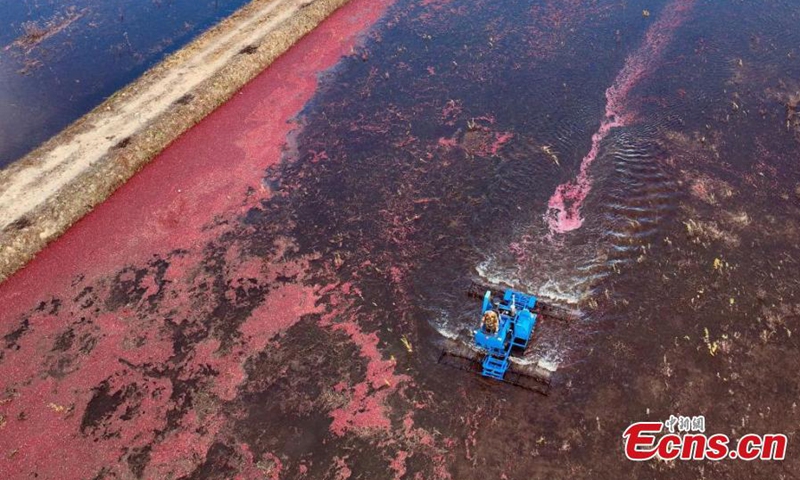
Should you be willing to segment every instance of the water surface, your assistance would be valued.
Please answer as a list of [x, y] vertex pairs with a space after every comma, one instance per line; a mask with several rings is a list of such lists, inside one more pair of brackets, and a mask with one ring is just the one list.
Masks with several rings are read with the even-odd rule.
[[[800, 7], [794, 1], [736, 2], [664, 0], [642, 4], [610, 1], [399, 0], [355, 50], [324, 75], [312, 100], [299, 112], [281, 153], [260, 161], [281, 163], [266, 170], [237, 168], [243, 158], [270, 153], [269, 127], [235, 129], [194, 151], [180, 138], [168, 152], [197, 152], [250, 178], [252, 188], [229, 194], [242, 202], [230, 211], [204, 211], [213, 201], [191, 206], [190, 193], [163, 192], [170, 208], [152, 213], [159, 230], [204, 218], [200, 245], [146, 252], [146, 260], [103, 260], [110, 270], [85, 277], [81, 266], [64, 292], [41, 292], [39, 306], [4, 322], [6, 346], [0, 368], [8, 368], [20, 393], [68, 391], [82, 426], [65, 432], [58, 451], [101, 449], [103, 457], [84, 466], [99, 476], [218, 478], [261, 474], [284, 478], [511, 478], [782, 478], [799, 469], [796, 455], [783, 462], [657, 462], [633, 464], [623, 457], [621, 434], [632, 421], [665, 420], [671, 415], [706, 415], [706, 431], [738, 438], [745, 432], [797, 434], [798, 367], [800, 221], [800, 41]], [[468, 342], [480, 307], [464, 295], [465, 282], [473, 278], [510, 284], [581, 311], [572, 323], [542, 321], [525, 360], [557, 367], [551, 394], [545, 397], [436, 365], [446, 337]], [[273, 105], [254, 102], [242, 126], [273, 116]], [[42, 425], [52, 412], [41, 404], [28, 425]], [[191, 461], [174, 461], [175, 444], [192, 452]], [[15, 400], [7, 408], [10, 419], [26, 407]], [[94, 216], [118, 214], [119, 204]], [[90, 378], [86, 364], [102, 366]], [[224, 116], [225, 129], [237, 122]]]
[[136, 78], [167, 55], [176, 50], [247, 2], [243, 0], [115, 0], [111, 1], [83, 0], [68, 3], [51, 0], [22, 0], [5, 2], [0, 5], [0, 168], [21, 157], [99, 104], [106, 98]]

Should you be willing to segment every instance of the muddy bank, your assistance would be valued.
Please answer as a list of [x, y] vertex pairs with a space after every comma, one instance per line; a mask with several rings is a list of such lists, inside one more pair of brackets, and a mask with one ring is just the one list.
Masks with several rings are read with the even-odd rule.
[[347, 0], [279, 1], [255, 0], [228, 19], [167, 59], [35, 151], [0, 173], [0, 282], [28, 261], [42, 248], [107, 197], [171, 142], [228, 99], [245, 84]]

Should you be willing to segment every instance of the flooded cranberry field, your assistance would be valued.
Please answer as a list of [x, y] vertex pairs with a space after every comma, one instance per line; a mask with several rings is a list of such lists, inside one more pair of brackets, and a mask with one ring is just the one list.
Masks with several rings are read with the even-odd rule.
[[[603, 1], [353, 0], [264, 72], [237, 96], [167, 149], [149, 166], [0, 288], [0, 476], [7, 478], [342, 479], [795, 478], [800, 467], [796, 453], [800, 311], [800, 166], [800, 5], [788, 0], [758, 3], [670, 0], [646, 3]], [[446, 339], [466, 342], [479, 320], [479, 304], [464, 294], [470, 280], [514, 286], [577, 312], [573, 321], [542, 320], [524, 360], [555, 370], [549, 396], [540, 395], [436, 364]], [[789, 437], [785, 461], [628, 461], [621, 434], [632, 422], [663, 421], [672, 415], [705, 416], [706, 432], [729, 435], [780, 433]]]
[[0, 4], [0, 169], [18, 159], [82, 116], [158, 62], [243, 5], [246, 0], [160, 0], [124, 1], [77, 0], [70, 2], [51, 0], [14, 0]]

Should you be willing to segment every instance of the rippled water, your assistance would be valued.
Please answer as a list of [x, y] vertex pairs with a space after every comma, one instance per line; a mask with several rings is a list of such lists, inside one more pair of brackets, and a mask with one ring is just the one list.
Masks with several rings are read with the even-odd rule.
[[[471, 278], [510, 284], [582, 311], [582, 319], [568, 326], [544, 322], [526, 361], [542, 360], [561, 369], [556, 381], [562, 393], [588, 399], [584, 409], [553, 413], [570, 429], [583, 417], [620, 424], [656, 409], [667, 412], [685, 377], [701, 387], [687, 394], [681, 408], [711, 413], [710, 399], [725, 401], [733, 415], [715, 420], [727, 426], [763, 391], [753, 386], [781, 383], [767, 352], [781, 351], [798, 361], [791, 334], [761, 326], [764, 318], [781, 318], [780, 324], [798, 326], [798, 288], [787, 268], [797, 268], [797, 228], [800, 173], [797, 168], [798, 122], [786, 124], [793, 96], [800, 95], [800, 58], [797, 4], [783, 0], [763, 3], [669, 0], [647, 5], [648, 11], [627, 2], [536, 2], [401, 2], [399, 12], [367, 46], [361, 59], [346, 60], [306, 112], [298, 151], [324, 151], [331, 160], [306, 171], [314, 180], [315, 204], [330, 205], [334, 212], [301, 210], [334, 233], [354, 236], [353, 245], [367, 245], [354, 261], [382, 258], [406, 272], [410, 298], [419, 305], [418, 319], [433, 327], [428, 342], [450, 337], [468, 342], [477, 306], [464, 299], [459, 282]], [[772, 408], [786, 408], [797, 382], [766, 399]], [[716, 375], [718, 348], [726, 348], [725, 373], [718, 384], [708, 380]], [[318, 233], [300, 226], [299, 236], [318, 246], [323, 241]], [[643, 389], [637, 400], [623, 397], [629, 388]], [[758, 345], [767, 337], [776, 343], [760, 351]], [[776, 418], [767, 428], [789, 429]], [[343, 218], [342, 211], [358, 217], [353, 225]], [[443, 373], [431, 371], [433, 385]], [[744, 359], [757, 356], [758, 367]]]
[[[749, 178], [756, 162], [781, 162], [774, 156], [753, 157], [753, 138], [768, 138], [785, 151], [797, 151], [796, 141], [784, 125], [785, 100], [797, 89], [797, 30], [790, 26], [799, 11], [792, 2], [774, 2], [756, 11], [739, 2], [721, 7], [713, 2], [671, 0], [649, 6], [650, 11], [612, 2], [525, 2], [512, 4], [431, 2], [387, 27], [378, 41], [368, 43], [364, 62], [347, 61], [309, 110], [299, 146], [343, 159], [371, 202], [385, 203], [415, 221], [397, 228], [404, 234], [392, 238], [412, 268], [425, 305], [435, 305], [426, 316], [441, 336], [457, 337], [475, 325], [474, 313], [454, 291], [454, 279], [469, 277], [514, 285], [584, 311], [584, 324], [545, 330], [530, 356], [579, 362], [591, 332], [616, 316], [600, 313], [637, 302], [647, 306], [652, 290], [620, 290], [617, 284], [639, 278], [655, 282], [676, 275], [681, 261], [671, 264], [675, 243], [689, 239], [703, 246], [706, 265], [693, 274], [698, 279], [684, 282], [689, 298], [715, 256], [736, 257], [727, 247], [693, 239], [694, 205], [713, 164], [721, 166], [737, 179]], [[318, 195], [333, 197], [330, 203], [370, 217], [368, 204], [353, 204], [346, 181], [337, 177], [335, 191], [325, 189], [325, 173], [319, 173], [323, 186]], [[727, 236], [726, 227], [713, 214], [707, 221], [718, 241]], [[780, 186], [785, 198], [795, 199], [792, 181]], [[436, 199], [423, 205], [414, 203], [423, 197]], [[738, 198], [751, 197], [746, 184]], [[332, 147], [330, 138], [346, 139]], [[660, 308], [680, 309], [681, 302]], [[675, 141], [688, 136], [688, 144]]]
[[[779, 478], [797, 470], [797, 462], [660, 462], [633, 464], [623, 457], [619, 437], [631, 422], [703, 413], [708, 431], [738, 437], [744, 432], [797, 434], [798, 356], [796, 334], [800, 326], [800, 171], [797, 160], [800, 150], [800, 8], [795, 1], [735, 2], [663, 0], [642, 5], [610, 1], [399, 0], [357, 49], [321, 78], [319, 89], [292, 125], [280, 166], [254, 174], [253, 185], [234, 212], [209, 212], [202, 246], [155, 253], [151, 260], [87, 279], [77, 273], [74, 287], [89, 293], [43, 294], [39, 308], [8, 324], [8, 359], [21, 338], [38, 338], [46, 354], [93, 358], [57, 344], [25, 323], [52, 325], [53, 336], [64, 327], [36, 318], [48, 312], [103, 343], [101, 322], [120, 313], [140, 319], [121, 328], [135, 337], [139, 327], [179, 355], [148, 364], [146, 371], [166, 371], [177, 398], [159, 403], [171, 411], [167, 432], [197, 446], [195, 403], [218, 414], [225, 427], [186, 469], [195, 479], [234, 475], [250, 462], [293, 478], [383, 477], [388, 470], [423, 478]], [[474, 279], [509, 283], [581, 312], [574, 322], [541, 321], [526, 362], [543, 361], [557, 368], [550, 397], [540, 397], [435, 364], [445, 337], [467, 340], [479, 306], [464, 295], [465, 282]], [[131, 375], [93, 389], [100, 405], [84, 407], [90, 426], [108, 422], [125, 433], [146, 420], [162, 426], [159, 415], [145, 412], [129, 423], [125, 407], [150, 393]], [[195, 337], [247, 349], [253, 339], [240, 325], [273, 327], [252, 313], [266, 303], [288, 327], [247, 361], [245, 377], [192, 367], [198, 361], [237, 365], [236, 350], [201, 350]], [[247, 130], [246, 139], [221, 137], [203, 160], [232, 161], [263, 149], [262, 131]], [[166, 459], [148, 454], [166, 445], [161, 437], [140, 441], [131, 472], [173, 468]], [[287, 292], [273, 309], [273, 290], [321, 290], [301, 321], [281, 315], [297, 299]], [[162, 222], [172, 225], [188, 207], [176, 196]], [[566, 224], [553, 223], [553, 210], [577, 212]], [[39, 366], [29, 373], [33, 386], [45, 389]], [[249, 120], [272, 113], [270, 105], [256, 105]], [[231, 385], [225, 401], [208, 385]], [[104, 398], [123, 398], [109, 408]]]
[[170, 53], [180, 48], [197, 35], [244, 4], [247, 0], [170, 0], [116, 1], [82, 0], [67, 3], [51, 0], [18, 0], [0, 4], [0, 168], [22, 156], [87, 112]]

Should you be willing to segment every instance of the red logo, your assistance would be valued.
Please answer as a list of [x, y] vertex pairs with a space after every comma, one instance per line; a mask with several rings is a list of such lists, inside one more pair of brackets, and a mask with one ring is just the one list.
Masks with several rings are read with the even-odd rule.
[[[705, 435], [705, 417], [672, 417], [665, 422], [638, 422], [629, 426], [623, 433], [625, 456], [632, 461], [646, 461], [658, 458], [665, 460], [708, 460], [717, 461], [725, 459], [736, 459], [748, 461], [757, 460], [785, 460], [788, 440], [785, 434], [746, 434], [731, 446], [731, 439], [725, 434]], [[668, 432], [660, 436], [665, 427]], [[676, 423], [678, 428], [676, 433]]]

